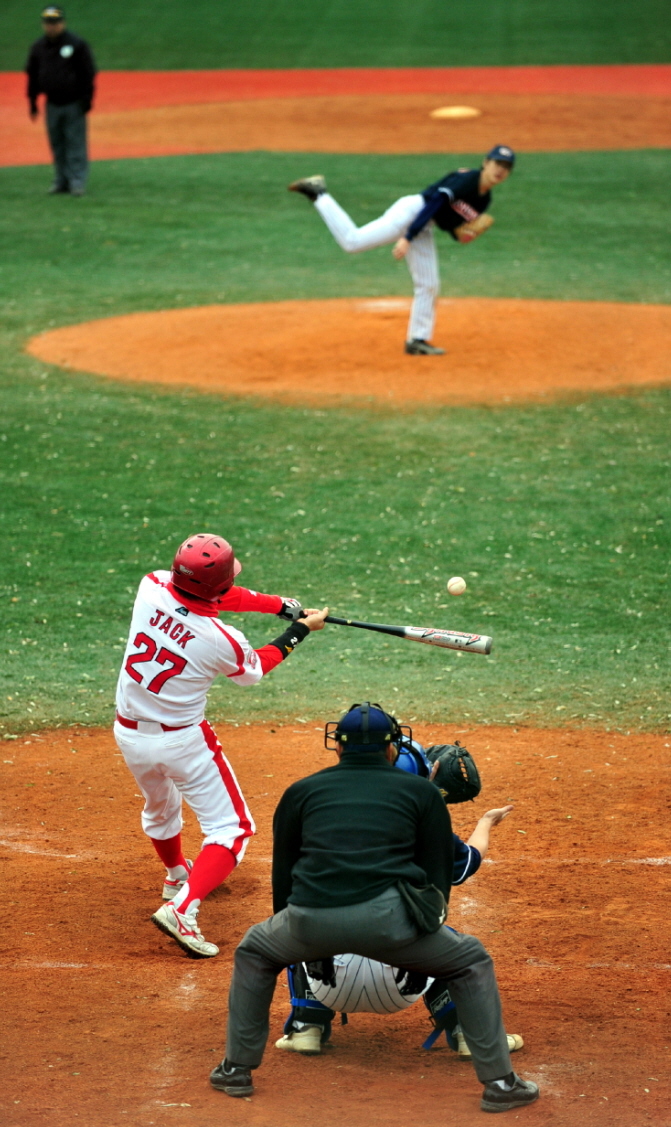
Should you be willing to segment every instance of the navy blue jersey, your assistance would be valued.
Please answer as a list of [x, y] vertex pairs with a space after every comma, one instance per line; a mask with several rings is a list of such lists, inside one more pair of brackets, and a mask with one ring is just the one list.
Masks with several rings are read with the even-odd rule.
[[481, 855], [478, 849], [467, 844], [455, 834], [453, 834], [454, 852], [454, 862], [452, 884], [457, 885], [463, 883], [477, 872], [481, 864]]
[[463, 223], [472, 221], [487, 210], [491, 201], [491, 192], [480, 194], [479, 189], [480, 169], [463, 169], [451, 173], [430, 186], [421, 193], [425, 201], [425, 205], [408, 229], [405, 237], [410, 241], [419, 234], [429, 221], [433, 220], [439, 228], [449, 233], [456, 240], [454, 229]]

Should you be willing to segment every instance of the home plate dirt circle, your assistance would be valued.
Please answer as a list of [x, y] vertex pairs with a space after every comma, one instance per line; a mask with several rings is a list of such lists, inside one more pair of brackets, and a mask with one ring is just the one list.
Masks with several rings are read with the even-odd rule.
[[618, 387], [671, 382], [671, 306], [478, 298], [441, 299], [435, 341], [447, 349], [444, 357], [408, 357], [403, 351], [410, 301], [400, 297], [208, 306], [114, 317], [48, 331], [29, 340], [26, 351], [47, 363], [124, 380], [197, 387], [208, 393], [315, 403], [344, 401], [428, 404], [499, 403], [586, 391], [608, 391]]

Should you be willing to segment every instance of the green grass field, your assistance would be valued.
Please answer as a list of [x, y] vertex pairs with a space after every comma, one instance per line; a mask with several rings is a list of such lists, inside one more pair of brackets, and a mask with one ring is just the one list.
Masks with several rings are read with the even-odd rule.
[[[53, 723], [109, 723], [117, 669], [136, 582], [149, 567], [168, 566], [176, 543], [196, 527], [223, 530], [240, 552], [248, 585], [330, 604], [335, 613], [477, 630], [496, 637], [492, 658], [458, 655], [334, 628], [312, 639], [255, 690], [214, 689], [211, 712], [214, 718], [322, 717], [365, 695], [394, 705], [402, 716], [454, 720], [657, 728], [667, 725], [668, 611], [663, 600], [668, 578], [669, 390], [661, 389], [620, 396], [582, 396], [548, 407], [414, 411], [305, 410], [124, 385], [50, 368], [22, 354], [23, 340], [44, 328], [114, 313], [205, 303], [410, 292], [408, 274], [383, 250], [352, 259], [340, 253], [306, 204], [283, 190], [288, 179], [320, 166], [358, 219], [367, 219], [398, 195], [441, 175], [436, 157], [341, 157], [239, 154], [97, 164], [88, 198], [44, 200], [45, 168], [4, 169], [0, 288], [3, 304], [2, 520], [8, 549], [0, 592], [3, 620], [0, 724], [7, 735]], [[662, 227], [671, 159], [657, 152], [527, 155], [496, 199], [497, 225], [487, 239], [465, 250], [441, 241], [445, 293], [669, 302], [671, 260]], [[276, 620], [249, 616], [241, 623], [257, 645], [281, 630]], [[443, 585], [451, 574], [465, 574], [470, 591], [460, 600], [448, 598]], [[643, 176], [647, 187], [645, 214], [636, 207], [634, 193]], [[469, 159], [462, 154], [448, 159], [446, 168]]]
[[[357, 0], [335, 0], [319, 5], [303, 0], [281, 5], [277, 0], [257, 0], [250, 6], [226, 0], [216, 5], [210, 0], [195, 0], [186, 8], [175, 0], [120, 0], [113, 6], [95, 4], [88, 0], [74, 0], [66, 6], [71, 28], [91, 41], [100, 66], [107, 69], [150, 69], [450, 66], [552, 64], [661, 63], [671, 60], [671, 26], [664, 0], [641, 0], [635, 5], [626, 0], [564, 0], [473, 0], [469, 5], [448, 5], [437, 0]], [[24, 65], [28, 44], [39, 34], [39, 9], [19, 0], [5, 0], [3, 7], [3, 40], [0, 46], [0, 69], [17, 70]]]

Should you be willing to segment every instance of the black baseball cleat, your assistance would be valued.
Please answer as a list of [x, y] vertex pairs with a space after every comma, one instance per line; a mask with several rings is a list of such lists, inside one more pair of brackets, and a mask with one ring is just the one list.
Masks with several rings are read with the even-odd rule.
[[210, 1082], [213, 1087], [232, 1097], [247, 1097], [252, 1095], [255, 1091], [252, 1081], [251, 1070], [245, 1066], [231, 1064], [225, 1059], [210, 1073]]
[[310, 201], [314, 202], [320, 195], [324, 194], [327, 190], [325, 179], [323, 175], [313, 175], [313, 176], [297, 180], [292, 183], [288, 186], [288, 190], [305, 195]]
[[425, 340], [415, 338], [405, 342], [405, 352], [409, 355], [445, 355], [444, 349], [434, 346]]
[[514, 1073], [510, 1073], [510, 1078], [490, 1081], [485, 1084], [481, 1105], [481, 1110], [489, 1112], [502, 1112], [532, 1103], [539, 1098], [539, 1087], [532, 1082], [523, 1080]]

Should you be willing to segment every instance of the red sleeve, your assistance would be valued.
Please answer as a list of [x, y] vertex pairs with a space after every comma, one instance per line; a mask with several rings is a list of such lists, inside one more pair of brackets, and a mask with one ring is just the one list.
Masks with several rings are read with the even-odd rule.
[[256, 650], [260, 660], [262, 670], [264, 675], [269, 672], [283, 661], [283, 655], [277, 646], [270, 643]]
[[260, 593], [241, 587], [233, 586], [219, 599], [219, 609], [237, 612], [255, 612], [269, 614], [277, 614], [282, 610], [283, 602], [281, 596]]

